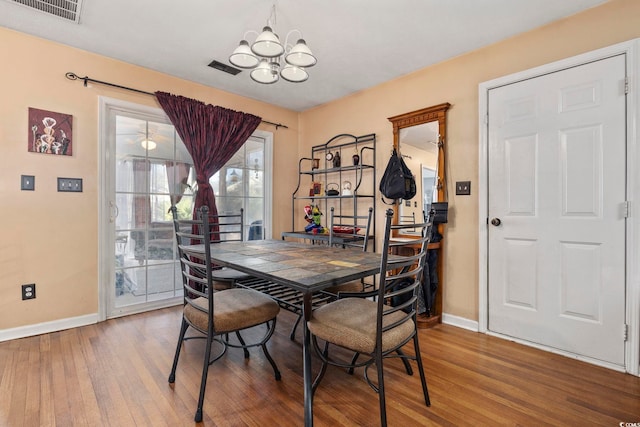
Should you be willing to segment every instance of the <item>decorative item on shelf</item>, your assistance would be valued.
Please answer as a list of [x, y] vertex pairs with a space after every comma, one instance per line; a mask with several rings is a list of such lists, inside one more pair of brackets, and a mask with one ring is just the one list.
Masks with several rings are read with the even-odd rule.
[[353, 165], [356, 166], [358, 166], [360, 161], [360, 156], [358, 152], [357, 139], [356, 141], [354, 150], [354, 154], [352, 156]]
[[334, 157], [333, 153], [332, 153], [329, 151], [327, 151], [325, 155], [326, 160], [330, 162], [331, 161], [332, 161]]
[[312, 182], [312, 186], [310, 192], [310, 196], [320, 195], [322, 191], [322, 183], [318, 182]]
[[[280, 41], [278, 36], [273, 30], [276, 25], [276, 11], [275, 3], [272, 7], [270, 16], [265, 26], [260, 34], [256, 31], [251, 30], [247, 31], [237, 47], [228, 59], [232, 65], [245, 69], [251, 69], [250, 76], [254, 81], [264, 84], [271, 84], [277, 82], [281, 76], [285, 80], [296, 83], [303, 82], [309, 78], [306, 68], [316, 64], [317, 60], [307, 45], [300, 30], [295, 29], [288, 31], [284, 45]], [[289, 44], [289, 38], [294, 32], [300, 36], [295, 45]], [[249, 34], [254, 34], [258, 37], [250, 46], [246, 39]], [[281, 63], [284, 65], [281, 69]]]
[[333, 226], [332, 231], [337, 234], [356, 234], [362, 229], [358, 227], [340, 226]]
[[[327, 186], [326, 195], [329, 196], [336, 196], [340, 195], [340, 191], [338, 190], [339, 186], [337, 183], [328, 183]], [[331, 186], [335, 186], [335, 188], [328, 188]]]
[[309, 223], [305, 227], [305, 232], [310, 232], [314, 234], [323, 233], [328, 233], [327, 229], [321, 225], [321, 219], [322, 213], [317, 205], [308, 205], [304, 207], [305, 216], [305, 220]]
[[352, 185], [350, 181], [345, 181], [343, 182], [342, 191], [342, 195], [345, 196], [351, 196], [352, 194], [352, 193], [351, 189]]
[[337, 150], [335, 154], [333, 157], [333, 167], [335, 168], [339, 168], [341, 165], [341, 161], [340, 152], [338, 151]]
[[319, 167], [319, 159], [314, 158], [313, 160], [312, 158], [312, 170], [318, 169]]

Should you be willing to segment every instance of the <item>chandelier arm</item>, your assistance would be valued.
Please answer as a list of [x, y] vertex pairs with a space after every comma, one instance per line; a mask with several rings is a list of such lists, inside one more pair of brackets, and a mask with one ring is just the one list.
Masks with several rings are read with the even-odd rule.
[[243, 40], [247, 40], [248, 42], [248, 37], [246, 37], [250, 34], [254, 34], [256, 38], [260, 35], [259, 34], [257, 31], [253, 30], [248, 30], [244, 33], [243, 38]]
[[296, 43], [289, 43], [289, 37], [290, 37], [292, 33], [296, 33], [297, 32], [299, 36], [298, 39], [302, 39], [304, 38], [300, 30], [296, 29], [291, 29], [293, 30], [288, 31], [287, 36], [286, 34], [284, 45], [283, 45], [285, 49], [285, 54], [289, 52], [293, 47]]

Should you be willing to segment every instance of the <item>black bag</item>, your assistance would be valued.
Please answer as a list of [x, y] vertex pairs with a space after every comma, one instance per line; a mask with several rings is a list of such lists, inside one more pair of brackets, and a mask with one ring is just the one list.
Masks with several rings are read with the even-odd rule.
[[394, 200], [399, 199], [409, 200], [415, 196], [417, 192], [415, 178], [407, 166], [402, 158], [398, 155], [396, 150], [394, 149], [381, 180], [379, 188], [384, 197]]
[[448, 221], [448, 202], [435, 202], [431, 205], [434, 214], [432, 220], [434, 224], [447, 223]]

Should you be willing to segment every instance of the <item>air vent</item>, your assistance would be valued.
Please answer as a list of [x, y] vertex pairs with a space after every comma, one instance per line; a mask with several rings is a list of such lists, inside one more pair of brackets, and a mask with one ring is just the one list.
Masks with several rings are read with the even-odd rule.
[[212, 61], [212, 62], [208, 64], [208, 66], [232, 75], [236, 75], [242, 71], [242, 70], [222, 63], [215, 60]]
[[24, 6], [29, 7], [54, 16], [78, 23], [79, 23], [80, 12], [82, 3], [82, 0], [8, 0], [10, 1]]

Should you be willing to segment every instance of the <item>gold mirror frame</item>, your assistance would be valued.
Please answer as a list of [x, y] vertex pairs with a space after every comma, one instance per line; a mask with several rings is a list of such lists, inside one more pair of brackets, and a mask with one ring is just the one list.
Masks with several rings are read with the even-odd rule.
[[[451, 104], [444, 103], [407, 113], [387, 118], [392, 123], [394, 139], [393, 146], [397, 151], [398, 155], [402, 155], [400, 144], [400, 130], [406, 128], [432, 122], [438, 120], [439, 136], [439, 144], [437, 166], [437, 199], [439, 202], [446, 201], [445, 151], [446, 135], [446, 113]], [[398, 204], [393, 204], [394, 214], [394, 223], [398, 224], [399, 213]]]

